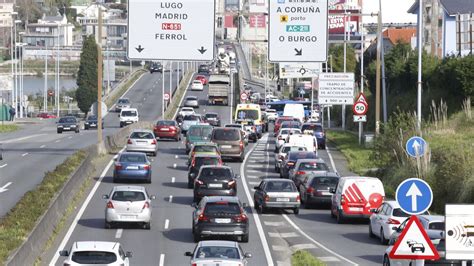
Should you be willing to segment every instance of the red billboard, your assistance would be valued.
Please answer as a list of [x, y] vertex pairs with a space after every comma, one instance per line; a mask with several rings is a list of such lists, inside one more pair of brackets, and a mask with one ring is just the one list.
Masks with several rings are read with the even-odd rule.
[[261, 14], [263, 15], [251, 15], [249, 16], [249, 20], [250, 28], [265, 28], [266, 24], [265, 17], [265, 15]]
[[[359, 24], [360, 16], [352, 16], [348, 15], [344, 16], [344, 10], [329, 10], [328, 25], [330, 35], [331, 34], [344, 34], [344, 29], [346, 24], [346, 32], [358, 32], [359, 28]], [[358, 10], [346, 10], [347, 13], [354, 14], [358, 14], [361, 12]], [[342, 14], [335, 16], [331, 14]]]

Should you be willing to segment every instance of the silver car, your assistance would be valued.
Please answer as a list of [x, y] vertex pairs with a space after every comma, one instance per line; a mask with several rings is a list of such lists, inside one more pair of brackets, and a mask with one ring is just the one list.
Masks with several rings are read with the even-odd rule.
[[251, 258], [253, 256], [249, 253], [243, 253], [242, 249], [237, 242], [231, 241], [224, 241], [210, 240], [208, 241], [200, 241], [196, 246], [193, 252], [186, 252], [185, 255], [191, 257], [190, 265], [217, 265], [236, 266], [247, 265], [248, 263], [247, 259]]
[[308, 176], [314, 174], [322, 172], [326, 172], [330, 170], [323, 159], [318, 158], [316, 159], [301, 159], [297, 160], [295, 167], [289, 170], [289, 176], [288, 178], [294, 181], [297, 187], [299, 187], [299, 183], [303, 180]]
[[181, 131], [183, 134], [187, 134], [186, 133], [192, 125], [197, 125], [201, 123], [202, 122], [202, 118], [201, 115], [197, 114], [192, 114], [194, 115], [186, 115], [183, 119], [181, 126]]
[[285, 143], [280, 148], [276, 154], [275, 152], [275, 170], [278, 174], [280, 171], [281, 165], [283, 160], [289, 151], [307, 151], [307, 148], [303, 146], [296, 146], [291, 144]]
[[254, 200], [254, 205], [256, 210], [262, 213], [269, 209], [293, 209], [294, 214], [298, 214], [301, 202], [299, 193], [293, 181], [284, 179], [274, 178], [268, 178], [261, 181], [260, 185], [255, 187]]
[[199, 108], [199, 101], [197, 97], [195, 96], [187, 96], [184, 101], [184, 106], [187, 107]]
[[156, 156], [158, 147], [155, 135], [154, 135], [153, 131], [149, 130], [142, 129], [138, 129], [133, 131], [128, 139], [127, 144], [126, 150], [129, 152], [140, 152], [149, 153], [153, 156]]
[[107, 200], [105, 211], [105, 228], [109, 229], [116, 223], [141, 223], [144, 229], [150, 229], [152, 212], [151, 201], [155, 199], [155, 196], [150, 196], [144, 187], [140, 186], [115, 186], [112, 190], [109, 195], [103, 195], [103, 199]]
[[120, 98], [116, 104], [115, 106], [115, 110], [116, 112], [120, 112], [123, 109], [127, 109], [131, 107], [131, 104], [129, 99], [127, 98]]

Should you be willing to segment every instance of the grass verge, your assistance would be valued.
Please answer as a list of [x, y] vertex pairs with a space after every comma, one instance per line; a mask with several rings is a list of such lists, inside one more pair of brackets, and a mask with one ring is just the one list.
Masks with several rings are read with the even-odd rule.
[[188, 72], [181, 81], [178, 89], [173, 98], [174, 98], [172, 103], [166, 110], [164, 115], [164, 119], [173, 119], [174, 114], [179, 107], [179, 103], [181, 100], [187, 89], [188, 84], [194, 73], [192, 72]]
[[6, 133], [15, 131], [19, 129], [19, 126], [14, 124], [10, 124], [6, 125], [0, 125], [0, 133]]
[[311, 255], [308, 251], [300, 250], [293, 253], [291, 260], [291, 265], [294, 266], [324, 266], [327, 265], [315, 257]]
[[105, 102], [108, 108], [109, 107], [110, 108], [127, 90], [134, 82], [140, 78], [142, 74], [146, 72], [146, 70], [144, 69], [140, 69], [132, 74], [128, 81], [127, 81], [118, 88], [116, 88], [114, 92], [107, 98]]
[[35, 189], [28, 192], [24, 195], [16, 205], [5, 217], [0, 220], [0, 263], [5, 262], [10, 253], [19, 247], [34, 227], [39, 217], [45, 213], [57, 192], [85, 159], [86, 155], [86, 151], [78, 151], [59, 165], [51, 172], [47, 172], [43, 180]]
[[360, 175], [364, 175], [371, 169], [376, 167], [374, 163], [370, 158], [372, 150], [358, 144], [358, 137], [350, 132], [341, 131], [327, 130], [327, 136], [328, 140], [335, 144], [336, 148], [341, 151], [348, 161], [348, 166], [351, 171], [355, 173]]

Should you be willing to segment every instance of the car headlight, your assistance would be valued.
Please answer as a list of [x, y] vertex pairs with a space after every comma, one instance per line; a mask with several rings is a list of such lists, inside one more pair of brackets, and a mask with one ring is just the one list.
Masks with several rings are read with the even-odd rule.
[[62, 128], [64, 126], [62, 125], [58, 125], [58, 127]]

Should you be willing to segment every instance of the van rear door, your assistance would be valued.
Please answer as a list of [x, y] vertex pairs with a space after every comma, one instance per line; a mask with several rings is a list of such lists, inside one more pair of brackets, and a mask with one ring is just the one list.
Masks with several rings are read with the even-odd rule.
[[381, 205], [385, 196], [383, 185], [379, 179], [375, 178], [357, 178], [355, 179], [348, 179], [345, 184], [342, 192], [341, 207], [345, 214], [354, 215], [361, 215], [370, 216], [370, 209], [378, 209]]

